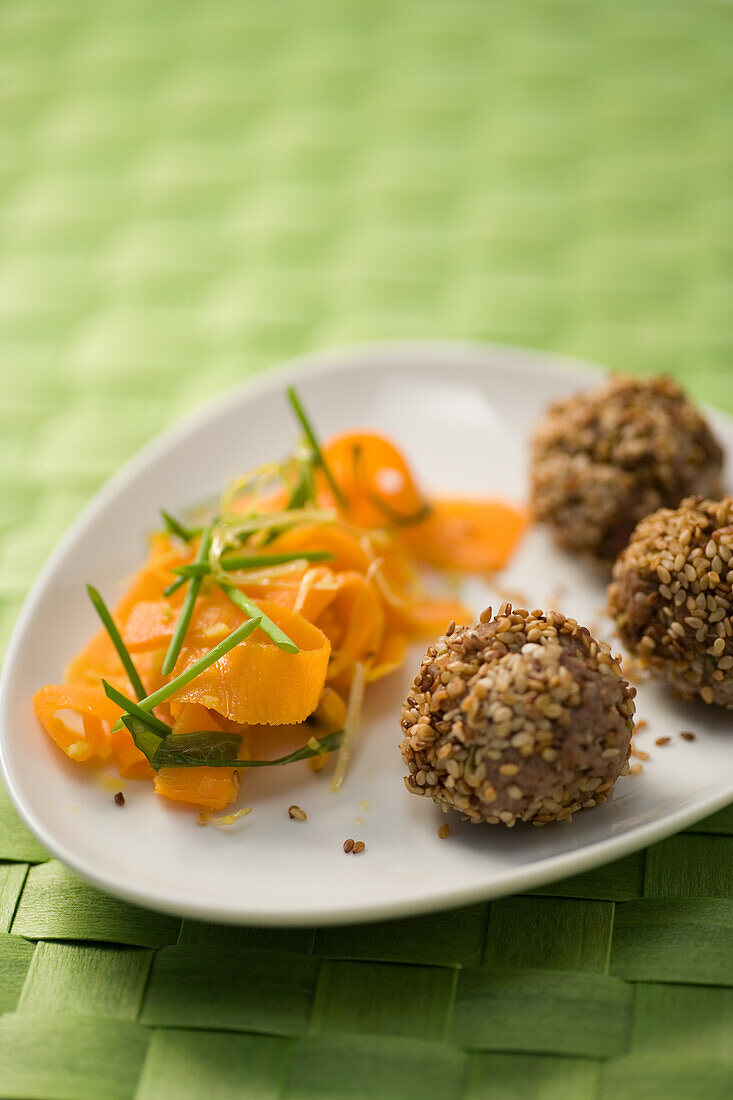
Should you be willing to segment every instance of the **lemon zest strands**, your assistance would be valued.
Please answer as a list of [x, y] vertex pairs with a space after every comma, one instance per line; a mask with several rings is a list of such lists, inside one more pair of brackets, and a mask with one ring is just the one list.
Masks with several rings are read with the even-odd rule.
[[337, 756], [335, 770], [331, 782], [331, 789], [334, 793], [339, 790], [344, 780], [352, 752], [361, 718], [366, 682], [366, 665], [361, 662], [355, 662], [354, 673], [349, 695], [342, 739]]

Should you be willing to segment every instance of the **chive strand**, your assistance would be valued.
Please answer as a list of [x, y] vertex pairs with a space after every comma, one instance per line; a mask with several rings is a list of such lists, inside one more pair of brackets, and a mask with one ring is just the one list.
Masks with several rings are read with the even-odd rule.
[[159, 513], [164, 522], [167, 533], [175, 535], [188, 543], [195, 537], [202, 534], [202, 528], [188, 528], [169, 512], [161, 508]]
[[258, 616], [260, 620], [260, 627], [267, 636], [283, 651], [292, 654], [297, 654], [299, 650], [298, 646], [267, 616], [258, 608], [256, 604], [237, 588], [233, 585], [220, 580], [219, 585], [234, 603], [249, 616]]
[[99, 591], [91, 585], [87, 584], [87, 593], [115, 648], [138, 700], [144, 698], [147, 693], [128, 650], [116, 625]]
[[337, 483], [330, 468], [326, 462], [315, 432], [298, 394], [292, 385], [287, 388], [287, 394], [293, 410], [302, 428], [313, 453], [316, 462], [322, 470], [336, 500], [340, 507], [345, 508], [346, 502], [342, 492]]
[[[257, 554], [219, 559], [219, 564], [224, 571], [234, 571], [263, 568], [298, 561], [305, 561], [310, 563], [332, 561], [335, 556], [328, 551], [301, 551], [288, 553]], [[191, 577], [208, 575], [211, 571], [208, 563], [192, 562], [172, 569], [183, 581]]]
[[[174, 632], [161, 668], [161, 675], [168, 675], [174, 668], [179, 655], [201, 585], [202, 577], [196, 576], [191, 579], [176, 625]], [[203, 532], [195, 561], [198, 565], [207, 562], [211, 540], [211, 526], [208, 526]]]
[[[233, 631], [214, 648], [170, 681], [155, 692], [134, 704], [123, 695], [103, 681], [106, 694], [129, 713], [140, 716], [149, 721], [153, 708], [166, 700], [212, 665], [255, 631], [261, 624], [260, 612]], [[153, 716], [155, 720], [169, 732], [170, 728]], [[118, 722], [114, 728], [121, 728], [122, 723]]]
[[[191, 574], [186, 574], [180, 576], [163, 590], [163, 595], [167, 598], [174, 594], [178, 590], [186, 584]], [[175, 569], [171, 572], [178, 572], [178, 569]]]
[[[172, 732], [171, 727], [145, 709], [148, 699], [146, 698], [135, 703], [115, 688], [104, 679], [101, 680], [103, 688], [108, 698], [119, 706], [127, 713], [135, 716], [147, 722], [157, 730], [167, 735]], [[121, 720], [114, 727], [115, 729], [122, 728]]]

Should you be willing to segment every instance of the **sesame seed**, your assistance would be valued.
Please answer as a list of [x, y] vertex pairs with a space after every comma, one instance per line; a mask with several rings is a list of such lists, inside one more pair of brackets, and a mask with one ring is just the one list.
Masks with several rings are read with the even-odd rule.
[[125, 799], [124, 795], [122, 791], [117, 791], [114, 796], [114, 801], [117, 806], [121, 807], [125, 805]]
[[663, 736], [656, 739], [655, 744], [659, 746], [663, 746], [668, 745], [671, 741], [671, 737], [667, 736]]
[[695, 734], [690, 731], [680, 731], [680, 737], [686, 741], [690, 742], [695, 740], [696, 738]]
[[288, 810], [289, 818], [304, 822], [307, 818], [306, 812], [296, 805], [291, 805]]
[[352, 851], [354, 855], [358, 855], [364, 851], [366, 846], [363, 841], [356, 841], [353, 846]]
[[353, 838], [347, 838], [343, 843], [343, 851], [348, 854], [352, 852], [355, 842]]
[[447, 839], [450, 833], [450, 826], [447, 824], [443, 824], [438, 830], [438, 835], [440, 839]]

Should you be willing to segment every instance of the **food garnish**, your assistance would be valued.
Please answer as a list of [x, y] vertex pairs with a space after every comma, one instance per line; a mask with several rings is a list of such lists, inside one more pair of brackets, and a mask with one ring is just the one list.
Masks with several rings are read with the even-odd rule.
[[73, 761], [113, 762], [124, 779], [152, 780], [157, 794], [209, 810], [221, 810], [237, 798], [243, 770], [308, 762], [316, 773], [332, 753], [336, 758], [330, 787], [340, 789], [356, 744], [364, 695], [368, 685], [402, 666], [410, 641], [441, 630], [448, 621], [470, 622], [472, 613], [457, 599], [427, 595], [419, 568], [424, 564], [454, 571], [483, 571], [502, 567], [511, 555], [527, 522], [524, 510], [501, 502], [437, 500], [422, 494], [403, 455], [389, 439], [368, 430], [347, 431], [322, 444], [297, 392], [290, 386], [287, 395], [304, 438], [284, 461], [263, 464], [230, 484], [217, 505], [179, 516], [162, 507], [162, 529], [150, 535], [148, 559], [112, 612], [92, 585], [87, 590], [104, 628], [69, 662], [64, 683], [41, 688], [34, 697], [35, 711], [49, 735]]

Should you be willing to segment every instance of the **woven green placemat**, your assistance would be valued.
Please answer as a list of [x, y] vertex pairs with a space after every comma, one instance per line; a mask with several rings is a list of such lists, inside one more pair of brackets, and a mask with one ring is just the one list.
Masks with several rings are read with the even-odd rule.
[[[100, 482], [159, 428], [219, 389], [287, 355], [342, 342], [399, 337], [461, 337], [533, 345], [635, 371], [666, 370], [697, 394], [733, 411], [732, 214], [733, 11], [729, 3], [665, 0], [530, 0], [509, 5], [481, 0], [206, 0], [140, 0], [104, 6], [89, 0], [2, 0], [0, 20], [0, 632], [5, 641], [24, 594], [49, 549]], [[220, 928], [148, 914], [96, 893], [45, 856], [0, 796], [0, 1097], [48, 1100], [356, 1097], [519, 1100], [716, 1100], [731, 1093], [731, 810], [639, 855], [538, 892], [450, 913], [367, 927], [276, 931]]]

